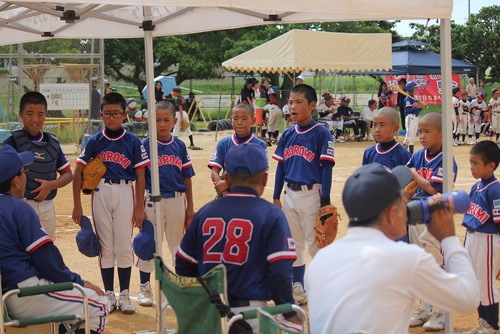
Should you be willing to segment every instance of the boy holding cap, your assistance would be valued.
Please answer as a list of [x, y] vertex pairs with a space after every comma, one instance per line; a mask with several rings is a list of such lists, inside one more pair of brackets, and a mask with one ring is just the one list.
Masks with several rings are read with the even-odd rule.
[[[453, 198], [449, 202], [449, 207], [432, 213], [432, 219], [428, 226], [429, 231], [440, 241], [447, 264], [447, 272], [441, 269], [431, 254], [414, 245], [392, 241], [405, 235], [407, 218], [406, 197], [402, 189], [411, 179], [411, 172], [405, 166], [399, 166], [389, 172], [382, 164], [372, 163], [361, 167], [346, 181], [342, 196], [343, 203], [350, 220], [347, 235], [319, 251], [311, 262], [306, 275], [306, 285], [309, 302], [311, 333], [350, 333], [362, 329], [370, 333], [403, 333], [408, 331], [410, 317], [416, 298], [422, 298], [451, 312], [469, 312], [475, 309], [479, 302], [479, 288], [470, 259], [455, 233], [453, 218]], [[444, 200], [441, 194], [428, 199], [430, 204]]]
[[[101, 333], [104, 329], [108, 312], [108, 301], [101, 289], [92, 283], [85, 281], [77, 274], [70, 271], [66, 266], [59, 251], [54, 245], [51, 239], [43, 229], [36, 213], [30, 205], [22, 200], [29, 170], [25, 167], [34, 161], [34, 154], [29, 151], [18, 153], [9, 145], [0, 147], [0, 260], [2, 267], [2, 288], [4, 292], [20, 287], [36, 286], [69, 281], [79, 284], [85, 288], [86, 293], [89, 298], [90, 324], [91, 333]], [[43, 317], [70, 314], [83, 314], [82, 297], [78, 291], [74, 290], [61, 293], [51, 293], [20, 298], [16, 296], [7, 299], [6, 304], [9, 313], [15, 318], [22, 318]], [[83, 329], [78, 329], [75, 333], [83, 333]]]
[[[233, 147], [228, 151], [225, 162], [225, 180], [231, 191], [227, 195], [207, 204], [196, 213], [182, 240], [176, 255], [176, 273], [183, 276], [195, 277], [201, 276], [222, 262], [227, 270], [229, 307], [236, 313], [253, 308], [267, 306], [267, 300], [273, 300], [275, 304], [293, 303], [292, 286], [292, 263], [296, 259], [295, 244], [283, 212], [272, 204], [260, 198], [266, 186], [268, 175], [268, 164], [265, 149], [256, 144], [245, 144]], [[288, 320], [298, 323], [295, 313], [284, 314]], [[256, 330], [256, 322], [249, 321]]]

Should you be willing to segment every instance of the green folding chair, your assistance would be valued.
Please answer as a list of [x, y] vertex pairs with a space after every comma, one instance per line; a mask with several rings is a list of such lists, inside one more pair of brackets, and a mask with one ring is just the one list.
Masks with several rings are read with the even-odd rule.
[[[25, 327], [35, 325], [50, 323], [51, 325], [51, 333], [54, 334], [58, 332], [57, 324], [63, 322], [74, 322], [75, 324], [68, 329], [67, 334], [72, 333], [83, 323], [85, 326], [85, 334], [90, 334], [88, 303], [88, 298], [83, 288], [79, 285], [72, 282], [56, 283], [48, 285], [37, 286], [20, 288], [11, 290], [3, 294], [1, 284], [1, 274], [0, 277], [0, 296], [2, 297], [2, 301], [0, 304], [0, 313], [4, 316], [0, 324], [0, 333], [3, 334], [5, 331], [5, 327]], [[11, 318], [5, 305], [5, 300], [11, 296], [16, 295], [21, 298], [22, 297], [44, 294], [61, 291], [73, 290], [74, 289], [79, 290], [83, 298], [84, 315], [70, 315], [52, 316], [33, 318], [13, 319]]]
[[[178, 276], [164, 264], [161, 258], [157, 256], [155, 259], [155, 274], [156, 280], [160, 281], [161, 290], [167, 299], [169, 304], [176, 314], [178, 326], [178, 334], [199, 333], [226, 333], [227, 329], [227, 321], [226, 317], [222, 317], [214, 304], [210, 302], [207, 293], [195, 277], [186, 277]], [[218, 265], [213, 269], [202, 277], [204, 281], [211, 291], [220, 295], [222, 301], [227, 305], [227, 295], [226, 272], [224, 265]]]

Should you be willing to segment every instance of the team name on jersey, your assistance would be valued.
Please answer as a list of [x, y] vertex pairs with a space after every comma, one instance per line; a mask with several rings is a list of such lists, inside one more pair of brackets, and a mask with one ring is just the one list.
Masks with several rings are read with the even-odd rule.
[[104, 162], [112, 162], [116, 163], [120, 165], [125, 169], [131, 164], [131, 161], [125, 156], [122, 153], [109, 151], [104, 151], [99, 154], [100, 159]]
[[182, 169], [182, 160], [178, 157], [174, 155], [163, 155], [158, 157], [158, 164], [159, 166], [168, 165], [173, 165], [179, 168], [180, 169]]
[[294, 145], [289, 147], [284, 150], [284, 158], [285, 160], [292, 157], [293, 156], [299, 156], [303, 157], [306, 161], [310, 162], [314, 159], [315, 155], [315, 153], [306, 148], [307, 147], [296, 145]]
[[[421, 176], [428, 180], [429, 180], [432, 178], [433, 174], [433, 170], [425, 167], [422, 167], [418, 172]], [[443, 176], [443, 168], [439, 167], [438, 170], [437, 175], [439, 176]]]
[[478, 205], [473, 203], [471, 203], [467, 212], [467, 214], [469, 214], [473, 216], [483, 224], [489, 219], [490, 215], [485, 211]]

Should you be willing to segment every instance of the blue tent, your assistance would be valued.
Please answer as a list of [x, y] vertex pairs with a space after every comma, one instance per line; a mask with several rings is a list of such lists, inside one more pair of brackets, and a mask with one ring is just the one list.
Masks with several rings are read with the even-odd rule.
[[[441, 58], [440, 54], [423, 50], [407, 49], [409, 50], [392, 50], [392, 59], [393, 75], [403, 75], [410, 74], [414, 75], [437, 74], [441, 74]], [[452, 59], [452, 74], [477, 74], [477, 67], [472, 64]]]

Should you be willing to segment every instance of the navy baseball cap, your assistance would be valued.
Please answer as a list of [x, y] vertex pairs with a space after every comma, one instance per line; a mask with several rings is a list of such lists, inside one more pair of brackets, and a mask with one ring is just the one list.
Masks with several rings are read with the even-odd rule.
[[268, 159], [264, 148], [256, 144], [247, 143], [242, 145], [234, 146], [228, 151], [225, 160], [225, 171], [230, 174], [234, 175], [239, 174], [247, 174], [254, 175], [268, 169]]
[[95, 233], [94, 233], [92, 225], [88, 217], [83, 215], [81, 219], [81, 227], [80, 231], [76, 234], [76, 241], [78, 249], [81, 253], [88, 257], [95, 257], [99, 255], [101, 249], [99, 241]]
[[355, 171], [347, 180], [343, 189], [342, 198], [345, 209], [349, 217], [350, 222], [357, 224], [370, 221], [379, 216], [381, 212], [400, 195], [400, 190], [412, 180], [412, 175], [410, 169], [404, 166], [398, 166], [391, 170], [388, 169], [379, 163], [372, 163], [363, 166]]
[[138, 258], [145, 261], [152, 260], [156, 251], [156, 247], [154, 235], [154, 227], [152, 223], [148, 220], [143, 220], [142, 230], [133, 238], [133, 249]]
[[7, 182], [13, 179], [21, 171], [22, 167], [31, 164], [34, 160], [34, 156], [33, 152], [29, 151], [18, 153], [12, 146], [8, 145], [4, 145], [0, 147], [0, 184]]

